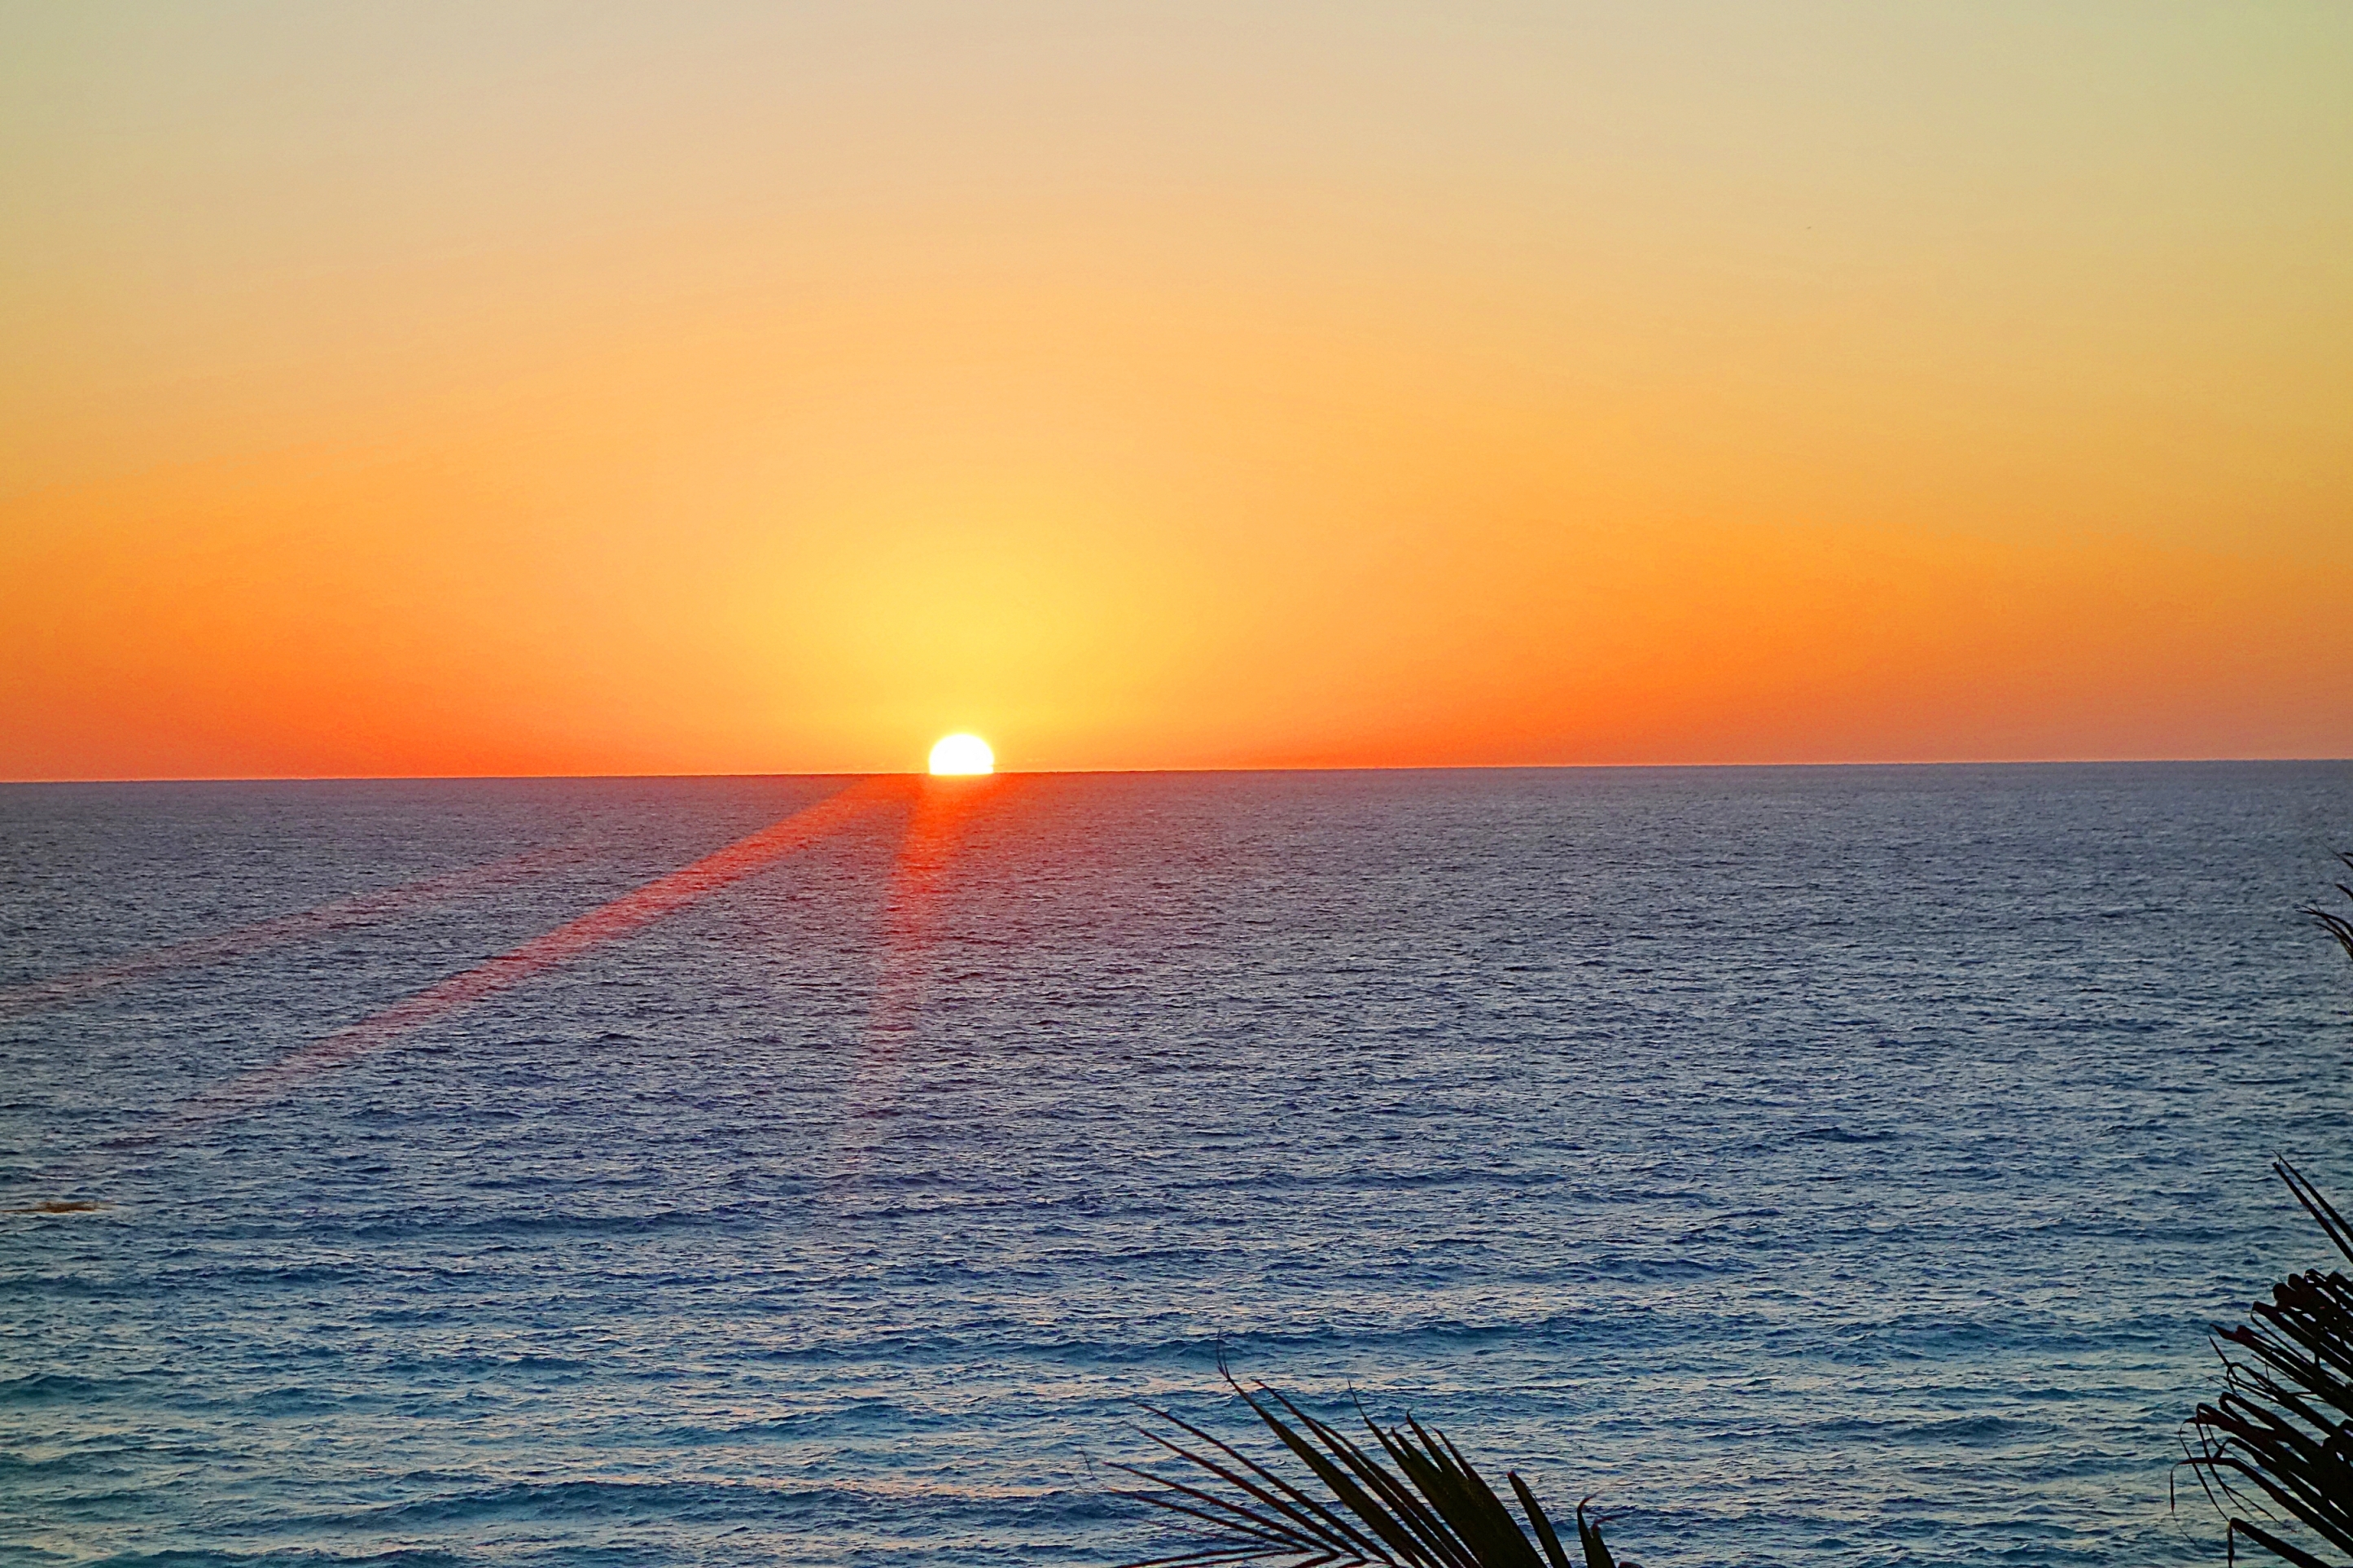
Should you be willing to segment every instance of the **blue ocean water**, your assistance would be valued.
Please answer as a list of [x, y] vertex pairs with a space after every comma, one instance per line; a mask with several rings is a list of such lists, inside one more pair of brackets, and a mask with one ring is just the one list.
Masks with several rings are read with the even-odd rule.
[[2298, 915], [2353, 833], [2353, 764], [2277, 764], [1050, 776], [998, 780], [903, 916], [904, 814], [881, 810], [804, 852], [366, 1051], [276, 1079], [239, 1079], [839, 789], [822, 779], [65, 786], [0, 788], [0, 1206], [86, 1201], [102, 1208], [0, 1216], [0, 1559], [12, 1563], [1113, 1563], [1162, 1542], [1102, 1468], [1145, 1454], [1132, 1401], [1146, 1397], [1241, 1436], [1215, 1356], [1329, 1408], [1417, 1415], [1562, 1504], [1596, 1493], [1620, 1547], [1647, 1564], [2218, 1562], [2221, 1531], [2194, 1491], [2168, 1513], [2179, 1422], [2216, 1381], [2205, 1328], [2324, 1249], [2265, 1169], [2275, 1151], [2353, 1194], [2353, 969]]

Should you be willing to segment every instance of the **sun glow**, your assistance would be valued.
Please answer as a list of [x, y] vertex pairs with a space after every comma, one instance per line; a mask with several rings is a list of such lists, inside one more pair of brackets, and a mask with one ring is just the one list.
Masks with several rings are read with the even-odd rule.
[[929, 773], [934, 775], [987, 775], [994, 772], [993, 752], [979, 737], [967, 733], [956, 733], [942, 738], [933, 748], [929, 756]]

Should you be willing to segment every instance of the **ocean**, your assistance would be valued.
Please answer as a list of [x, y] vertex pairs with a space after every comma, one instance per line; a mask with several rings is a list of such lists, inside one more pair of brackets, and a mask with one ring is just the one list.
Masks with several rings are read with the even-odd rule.
[[1167, 1547], [1108, 1467], [1145, 1458], [1146, 1402], [1255, 1444], [1217, 1363], [1332, 1415], [1415, 1415], [1563, 1509], [1591, 1494], [1620, 1552], [1652, 1568], [1705, 1564], [2156, 1564], [2221, 1561], [2221, 1524], [2175, 1463], [2185, 1416], [2218, 1386], [2207, 1331], [2327, 1247], [2267, 1170], [2276, 1153], [2353, 1198], [2353, 965], [2296, 910], [2325, 895], [2353, 830], [2353, 763], [1010, 775], [952, 794], [902, 780], [828, 809], [848, 781], [818, 778], [5, 786], [0, 789], [0, 1561], [12, 1564], [1111, 1564]]

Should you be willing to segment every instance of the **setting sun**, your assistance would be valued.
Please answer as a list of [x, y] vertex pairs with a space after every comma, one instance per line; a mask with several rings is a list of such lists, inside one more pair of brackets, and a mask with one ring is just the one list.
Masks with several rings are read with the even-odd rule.
[[988, 745], [978, 737], [968, 733], [956, 733], [945, 737], [935, 743], [929, 755], [929, 773], [934, 775], [987, 775], [994, 772], [994, 755]]

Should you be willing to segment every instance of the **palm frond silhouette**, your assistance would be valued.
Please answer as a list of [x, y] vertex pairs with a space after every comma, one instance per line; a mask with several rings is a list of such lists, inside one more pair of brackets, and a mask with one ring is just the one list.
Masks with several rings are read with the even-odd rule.
[[[1202, 1538], [1199, 1546], [1129, 1563], [1124, 1568], [1205, 1568], [1213, 1564], [1277, 1564], [1296, 1568], [1577, 1568], [1550, 1517], [1517, 1471], [1505, 1475], [1525, 1525], [1451, 1441], [1409, 1417], [1404, 1426], [1381, 1427], [1358, 1407], [1365, 1437], [1355, 1437], [1261, 1384], [1246, 1390], [1220, 1363], [1227, 1383], [1306, 1475], [1298, 1482], [1166, 1409], [1145, 1407], [1181, 1437], [1146, 1430], [1145, 1435], [1176, 1462], [1166, 1473], [1128, 1464], [1113, 1467], [1143, 1484], [1116, 1493], [1179, 1517]], [[1619, 1568], [1582, 1501], [1573, 1520], [1582, 1568]]]
[[[2224, 1393], [2195, 1408], [2185, 1463], [2226, 1519], [2226, 1547], [2232, 1558], [2241, 1537], [2299, 1568], [2332, 1568], [2327, 1560], [2298, 1542], [2305, 1535], [2353, 1559], [2353, 1281], [2342, 1272], [2310, 1269], [2275, 1284], [2271, 1299], [2250, 1308], [2252, 1322], [2216, 1331], [2214, 1344], [2224, 1369]], [[2348, 1261], [2353, 1263], [2353, 1230], [2329, 1201], [2291, 1164], [2281, 1159], [2273, 1167]]]
[[[2311, 918], [2338, 942], [2349, 958], [2353, 958], [2353, 919], [2315, 905], [2306, 907], [2303, 912]], [[2353, 900], [2353, 885], [2339, 881], [2335, 887], [2349, 900]], [[2337, 858], [2348, 870], [2353, 870], [2353, 853], [2339, 852]]]

